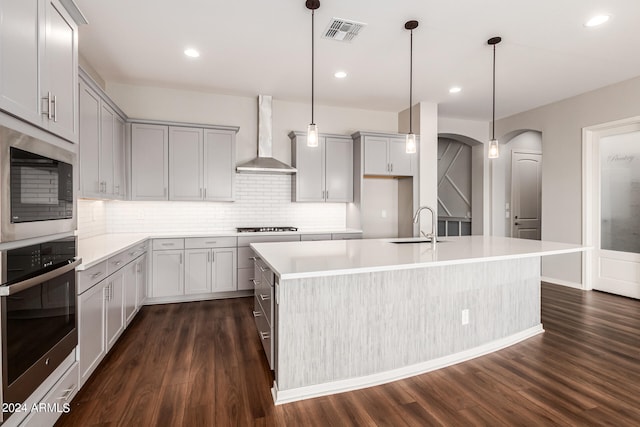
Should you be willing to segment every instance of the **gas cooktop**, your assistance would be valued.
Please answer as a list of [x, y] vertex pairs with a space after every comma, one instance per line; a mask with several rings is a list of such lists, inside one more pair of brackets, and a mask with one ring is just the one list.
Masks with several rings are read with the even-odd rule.
[[275, 227], [240, 227], [236, 228], [237, 232], [276, 232], [297, 231], [297, 227], [285, 226], [277, 226]]

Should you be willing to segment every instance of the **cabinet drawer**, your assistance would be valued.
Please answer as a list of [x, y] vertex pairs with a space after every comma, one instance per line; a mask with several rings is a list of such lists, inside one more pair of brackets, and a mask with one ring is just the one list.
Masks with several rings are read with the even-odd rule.
[[180, 249], [184, 249], [184, 239], [153, 239], [153, 250], [167, 250]]
[[282, 242], [300, 241], [300, 234], [274, 235], [257, 235], [253, 234], [250, 236], [238, 236], [238, 246], [248, 246], [252, 243]]
[[273, 286], [273, 273], [260, 258], [255, 260], [254, 273], [254, 277], [257, 282], [264, 283], [269, 286]]
[[84, 270], [78, 272], [78, 284], [77, 295], [81, 294], [92, 287], [99, 282], [104, 279], [108, 276], [107, 267], [107, 261], [104, 261], [88, 269]]
[[196, 238], [189, 238], [185, 239], [184, 243], [184, 247], [187, 249], [214, 248], [221, 247], [237, 247], [237, 237], [232, 237], [226, 236], [224, 237], [218, 237]]
[[147, 246], [146, 241], [145, 243], [134, 246], [128, 249], [127, 252], [128, 261], [131, 261], [135, 259], [143, 254], [147, 251]]
[[272, 329], [270, 326], [261, 310], [259, 311], [260, 305], [256, 299], [255, 303], [258, 309], [254, 311], [254, 317], [257, 329], [258, 335], [261, 341], [270, 369], [274, 370], [273, 369], [273, 358], [272, 335]]
[[272, 324], [273, 302], [273, 287], [266, 284], [260, 282], [256, 282], [255, 291], [255, 299], [257, 299], [261, 306], [264, 314], [267, 321], [270, 325]]
[[110, 275], [119, 270], [123, 267], [131, 260], [129, 255], [129, 251], [124, 251], [119, 253], [108, 258], [107, 263], [107, 270], [109, 275]]
[[30, 427], [53, 426], [63, 411], [67, 412], [65, 405], [69, 405], [76, 394], [78, 390], [78, 363], [74, 363], [72, 366], [40, 402], [48, 405], [49, 410], [43, 411], [37, 411], [31, 412], [29, 416], [19, 425]]
[[339, 240], [358, 239], [362, 239], [362, 233], [335, 233], [333, 234], [332, 235], [332, 240]]
[[314, 241], [327, 240], [331, 240], [332, 236], [331, 234], [305, 234], [301, 235], [301, 241]]
[[238, 247], [238, 268], [254, 268], [254, 259], [253, 259], [256, 255], [254, 251], [250, 247], [247, 246], [243, 247]]
[[237, 276], [237, 290], [250, 290], [254, 289], [254, 285], [252, 280], [254, 277], [254, 268], [239, 268]]

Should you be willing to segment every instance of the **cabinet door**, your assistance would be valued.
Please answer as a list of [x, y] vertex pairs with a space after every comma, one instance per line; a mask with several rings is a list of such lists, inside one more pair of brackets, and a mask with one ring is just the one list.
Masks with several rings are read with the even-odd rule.
[[80, 113], [79, 146], [80, 180], [81, 194], [85, 197], [103, 197], [100, 193], [101, 189], [100, 180], [100, 118], [101, 104], [99, 95], [94, 91], [85, 83], [82, 80], [79, 85], [80, 89], [79, 94]]
[[105, 325], [106, 347], [108, 353], [124, 329], [124, 270], [120, 270], [107, 279], [109, 283], [106, 288], [107, 292], [107, 298], [105, 318]]
[[114, 136], [115, 120], [116, 114], [108, 105], [103, 103], [101, 106], [100, 147], [100, 173], [101, 191], [106, 197], [110, 197], [114, 194], [113, 175], [114, 153]]
[[237, 272], [237, 252], [236, 248], [217, 248], [212, 250], [212, 289], [214, 292], [229, 291], [235, 291], [237, 288], [236, 276]]
[[413, 167], [413, 160], [417, 154], [410, 154], [406, 153], [406, 141], [401, 138], [394, 138], [389, 140], [389, 155], [390, 171], [392, 175], [399, 176], [411, 176], [414, 174]]
[[136, 299], [136, 310], [138, 311], [141, 307], [146, 299], [147, 293], [147, 270], [148, 266], [147, 261], [148, 257], [146, 253], [136, 260], [136, 284], [137, 288]]
[[152, 263], [153, 267], [152, 284], [152, 297], [162, 297], [179, 296], [184, 294], [184, 266], [183, 262], [184, 250], [169, 250], [165, 251], [154, 251]]
[[295, 193], [295, 202], [322, 202], [325, 198], [324, 175], [325, 166], [324, 163], [324, 147], [325, 137], [319, 137], [319, 145], [316, 147], [308, 147], [306, 144], [306, 139], [301, 137], [296, 137], [294, 141], [295, 159], [295, 165], [297, 172], [294, 179], [296, 180]]
[[80, 376], [80, 385], [82, 386], [101, 361], [106, 353], [104, 329], [105, 318], [106, 288], [107, 281], [104, 280], [86, 291], [78, 297], [78, 332], [79, 354]]
[[204, 130], [204, 200], [231, 201], [235, 199], [235, 133], [222, 131], [210, 130]]
[[1, 0], [0, 8], [0, 109], [4, 110], [35, 124], [41, 124], [40, 107], [40, 98], [38, 74], [39, 50], [39, 33], [38, 10], [39, 0]]
[[353, 140], [345, 138], [338, 138], [326, 137], [325, 142], [325, 197], [327, 202], [353, 202]]
[[203, 196], [202, 173], [202, 162], [203, 130], [197, 128], [175, 127], [169, 127], [169, 200], [202, 200]]
[[192, 294], [207, 293], [211, 292], [211, 272], [212, 254], [210, 249], [189, 249], [185, 251], [185, 294]]
[[113, 148], [113, 194], [115, 198], [124, 199], [126, 194], [125, 191], [125, 145], [125, 122], [120, 116], [116, 115], [115, 118]]
[[364, 139], [364, 175], [388, 175], [390, 167], [388, 160], [388, 138], [366, 136]]
[[50, 131], [73, 142], [77, 142], [77, 78], [78, 74], [77, 55], [77, 26], [58, 0], [45, 0], [45, 34], [44, 41], [43, 58], [40, 69], [41, 83], [40, 89], [42, 98], [46, 98], [51, 93], [51, 119], [44, 118], [47, 122]]
[[137, 277], [137, 266], [135, 261], [128, 263], [123, 269], [122, 272], [124, 280], [123, 283], [124, 291], [123, 289], [124, 301], [124, 313], [125, 325], [128, 325], [136, 314], [136, 303], [137, 285], [136, 281]]
[[131, 131], [131, 163], [132, 183], [131, 181], [132, 200], [168, 200], [168, 130], [168, 126], [137, 124], [133, 123]]

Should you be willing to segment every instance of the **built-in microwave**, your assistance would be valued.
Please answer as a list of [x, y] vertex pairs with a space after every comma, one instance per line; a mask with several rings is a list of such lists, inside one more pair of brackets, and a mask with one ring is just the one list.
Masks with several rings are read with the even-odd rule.
[[75, 231], [76, 225], [73, 177], [75, 160], [76, 156], [74, 152], [5, 127], [0, 126], [0, 243]]

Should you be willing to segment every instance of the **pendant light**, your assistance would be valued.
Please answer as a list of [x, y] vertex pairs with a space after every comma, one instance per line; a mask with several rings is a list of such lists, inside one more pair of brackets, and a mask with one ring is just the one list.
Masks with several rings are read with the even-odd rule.
[[317, 126], [314, 121], [314, 18], [315, 10], [320, 7], [320, 0], [306, 0], [305, 4], [307, 8], [311, 10], [312, 23], [311, 28], [311, 51], [312, 55], [311, 68], [311, 122], [308, 126], [307, 135], [307, 146], [312, 147], [317, 147], [319, 142]]
[[498, 141], [495, 137], [495, 84], [496, 54], [496, 45], [501, 42], [501, 37], [491, 37], [487, 42], [488, 44], [493, 46], [493, 76], [492, 117], [492, 128], [491, 139], [489, 143], [488, 158], [493, 159], [499, 157], [499, 145]]
[[409, 117], [410, 121], [409, 125], [409, 132], [406, 136], [406, 140], [405, 149], [406, 153], [416, 153], [417, 147], [416, 141], [416, 137], [412, 129], [412, 81], [413, 59], [413, 30], [418, 27], [418, 21], [414, 20], [405, 22], [405, 29], [410, 30], [410, 82], [409, 111]]

